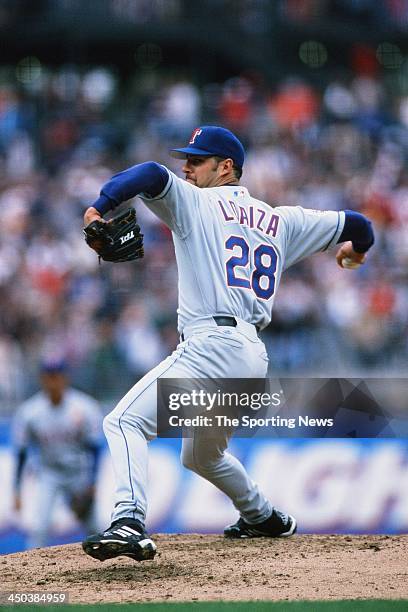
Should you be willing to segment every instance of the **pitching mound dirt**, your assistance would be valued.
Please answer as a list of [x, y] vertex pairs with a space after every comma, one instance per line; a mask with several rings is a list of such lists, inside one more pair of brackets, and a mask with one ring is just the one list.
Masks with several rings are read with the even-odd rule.
[[286, 540], [259, 539], [239, 541], [227, 541], [220, 536], [196, 535], [159, 535], [155, 537], [159, 551], [154, 561], [138, 563], [123, 557], [101, 563], [85, 555], [79, 544], [41, 549], [0, 557], [0, 573], [3, 591], [34, 592], [68, 591], [70, 603], [212, 600], [269, 600], [379, 598], [408, 598], [408, 536], [295, 536]]

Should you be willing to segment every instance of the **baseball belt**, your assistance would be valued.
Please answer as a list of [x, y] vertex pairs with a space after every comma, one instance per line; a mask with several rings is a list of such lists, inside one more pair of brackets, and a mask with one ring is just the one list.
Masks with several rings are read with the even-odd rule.
[[[237, 327], [237, 322], [235, 317], [223, 316], [214, 316], [213, 318], [217, 326], [222, 326]], [[180, 337], [181, 337], [181, 341], [184, 341], [184, 334], [182, 333]], [[259, 327], [255, 325], [257, 332], [259, 332]]]

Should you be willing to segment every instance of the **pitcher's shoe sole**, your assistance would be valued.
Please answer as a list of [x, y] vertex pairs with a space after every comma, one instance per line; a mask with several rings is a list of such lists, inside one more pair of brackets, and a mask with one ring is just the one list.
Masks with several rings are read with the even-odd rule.
[[157, 548], [154, 542], [149, 538], [143, 539], [136, 543], [117, 541], [91, 536], [81, 544], [85, 553], [96, 559], [102, 561], [120, 556], [127, 556], [135, 560], [141, 561], [146, 560], [152, 560], [157, 552]]

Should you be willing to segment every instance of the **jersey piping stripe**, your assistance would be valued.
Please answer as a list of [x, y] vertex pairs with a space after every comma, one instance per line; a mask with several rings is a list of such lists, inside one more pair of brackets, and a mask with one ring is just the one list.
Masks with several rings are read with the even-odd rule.
[[322, 252], [326, 251], [329, 247], [334, 239], [337, 233], [340, 223], [340, 212], [338, 212], [338, 216], [337, 225], [335, 231], [330, 240], [324, 248], [323, 250], [322, 248]]
[[121, 420], [125, 414], [137, 399], [153, 384], [157, 381], [157, 379], [168, 371], [184, 353], [188, 344], [188, 340], [183, 348], [182, 352], [178, 355], [171, 361], [170, 365], [159, 374], [138, 393], [124, 410], [118, 420], [119, 427], [125, 442], [126, 449], [126, 453], [128, 468], [128, 474], [130, 486], [132, 493], [132, 498], [135, 503], [135, 509], [133, 512], [134, 519], [138, 506], [136, 498], [135, 500], [135, 495], [133, 486], [130, 461], [129, 448], [126, 436], [123, 430]]

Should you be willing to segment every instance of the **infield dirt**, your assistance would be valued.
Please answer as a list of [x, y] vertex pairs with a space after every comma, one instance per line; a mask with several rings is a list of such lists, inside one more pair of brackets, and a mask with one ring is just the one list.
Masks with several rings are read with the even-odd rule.
[[2, 591], [49, 593], [59, 591], [69, 592], [69, 603], [97, 603], [120, 602], [233, 600], [291, 600], [372, 599], [391, 599], [408, 598], [408, 535], [393, 536], [381, 535], [364, 536], [330, 535], [298, 535], [288, 539], [260, 539], [229, 541], [214, 535], [156, 535], [155, 539], [159, 551], [154, 561], [138, 563], [123, 557], [101, 563], [85, 555], [79, 544], [39, 549], [0, 557], [0, 572]]

